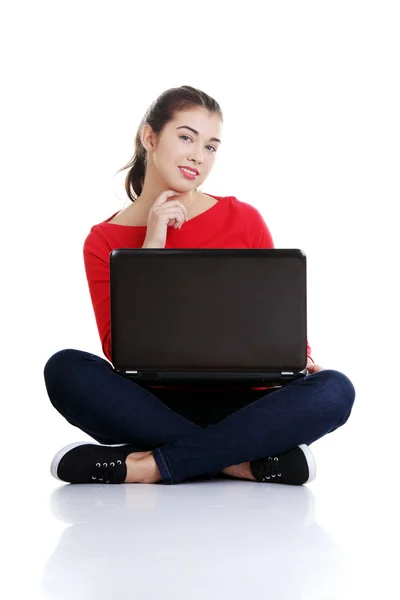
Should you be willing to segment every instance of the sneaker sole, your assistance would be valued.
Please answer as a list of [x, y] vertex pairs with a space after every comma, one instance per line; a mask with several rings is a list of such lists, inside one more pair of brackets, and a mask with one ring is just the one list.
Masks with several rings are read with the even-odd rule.
[[58, 466], [61, 460], [66, 453], [76, 447], [90, 443], [91, 442], [76, 442], [68, 445], [59, 450], [54, 457], [51, 463], [50, 470], [52, 476], [61, 481], [65, 481], [59, 478], [57, 474]]
[[316, 475], [316, 463], [313, 455], [311, 451], [307, 445], [303, 444], [302, 444], [298, 447], [300, 447], [304, 454], [306, 458], [308, 466], [309, 472], [309, 476], [306, 482], [304, 483], [309, 483], [315, 479]]

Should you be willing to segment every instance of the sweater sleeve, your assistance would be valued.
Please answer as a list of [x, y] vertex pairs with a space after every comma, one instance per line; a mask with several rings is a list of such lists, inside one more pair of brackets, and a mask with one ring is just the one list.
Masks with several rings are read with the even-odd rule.
[[249, 220], [248, 228], [249, 246], [251, 248], [269, 249], [274, 249], [274, 242], [270, 231], [264, 219], [259, 211], [254, 207], [248, 204]]
[[83, 253], [86, 275], [98, 330], [104, 355], [111, 361], [111, 329], [110, 306], [110, 280], [109, 257], [111, 249], [106, 241], [101, 234], [93, 227], [85, 240], [83, 247]]
[[[260, 212], [254, 206], [247, 204], [250, 219], [250, 223], [248, 227], [249, 243], [249, 248], [270, 249], [274, 249], [274, 242], [271, 233]], [[311, 355], [312, 351], [307, 339], [307, 356], [314, 362]]]

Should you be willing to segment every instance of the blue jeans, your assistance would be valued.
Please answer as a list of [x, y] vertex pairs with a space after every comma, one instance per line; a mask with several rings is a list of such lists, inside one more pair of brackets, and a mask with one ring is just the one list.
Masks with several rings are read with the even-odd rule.
[[216, 477], [227, 467], [282, 452], [301, 444], [308, 445], [344, 424], [349, 417], [355, 398], [355, 389], [348, 377], [339, 371], [327, 369], [304, 377], [272, 391], [249, 390], [221, 392], [197, 392], [161, 390], [153, 391], [115, 372], [111, 364], [103, 358], [87, 352], [73, 349], [64, 349], [51, 356], [44, 368], [45, 384], [51, 403], [66, 420], [102, 444], [132, 444], [144, 451], [151, 450], [164, 484], [173, 484], [201, 476]]

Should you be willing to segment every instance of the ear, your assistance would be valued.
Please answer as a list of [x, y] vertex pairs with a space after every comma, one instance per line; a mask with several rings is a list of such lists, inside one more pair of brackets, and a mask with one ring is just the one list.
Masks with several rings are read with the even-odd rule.
[[152, 151], [155, 147], [156, 136], [150, 125], [146, 124], [143, 128], [142, 130], [141, 137], [142, 144], [147, 151]]

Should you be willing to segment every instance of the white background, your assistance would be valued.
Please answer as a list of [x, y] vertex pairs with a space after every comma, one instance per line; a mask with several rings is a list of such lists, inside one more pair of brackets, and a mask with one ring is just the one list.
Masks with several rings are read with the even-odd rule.
[[78, 348], [103, 356], [83, 265], [82, 244], [91, 227], [129, 204], [123, 185], [126, 172], [114, 175], [132, 156], [137, 128], [147, 108], [163, 90], [187, 84], [201, 89], [219, 101], [224, 117], [222, 143], [213, 172], [200, 189], [215, 195], [234, 196], [258, 207], [270, 229], [277, 248], [303, 248], [308, 258], [308, 338], [316, 363], [346, 373], [357, 390], [352, 417], [342, 429], [314, 444], [319, 473], [313, 487], [319, 523], [333, 538], [349, 565], [350, 577], [340, 595], [341, 599], [388, 588], [395, 598], [396, 564], [387, 544], [398, 531], [398, 515], [394, 492], [399, 463], [398, 432], [399, 247], [398, 238], [400, 99], [399, 3], [386, 1], [329, 1], [157, 3], [71, 1], [67, 2], [12, 2], [2, 5], [0, 16], [1, 81], [2, 329], [2, 479], [8, 567], [12, 591], [20, 598], [24, 585], [34, 598], [46, 563], [64, 527], [48, 513], [49, 494], [59, 485], [47, 471], [53, 454], [66, 443], [89, 438], [63, 420], [48, 401], [42, 371], [50, 355], [63, 348]]

